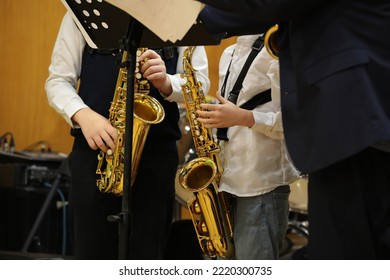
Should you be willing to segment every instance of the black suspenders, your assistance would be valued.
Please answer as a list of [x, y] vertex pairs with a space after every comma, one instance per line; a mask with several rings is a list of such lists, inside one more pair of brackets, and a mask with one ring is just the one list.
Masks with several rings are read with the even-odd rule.
[[[240, 90], [241, 90], [243, 81], [254, 59], [264, 46], [264, 40], [262, 35], [252, 44], [252, 49], [232, 89], [229, 93], [228, 100], [235, 104], [236, 104]], [[257, 106], [271, 101], [271, 90], [269, 89], [257, 94], [245, 103], [240, 106], [241, 108], [249, 110], [253, 109]], [[228, 141], [227, 132], [228, 128], [219, 128], [217, 131], [217, 139], [222, 140]], [[224, 98], [226, 82], [230, 72], [230, 63], [225, 78], [223, 84], [221, 88], [221, 94]]]

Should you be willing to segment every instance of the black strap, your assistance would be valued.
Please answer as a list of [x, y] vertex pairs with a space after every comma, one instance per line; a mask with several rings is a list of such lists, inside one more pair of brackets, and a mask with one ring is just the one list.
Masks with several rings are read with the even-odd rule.
[[[242, 84], [251, 65], [253, 61], [258, 54], [260, 52], [264, 45], [264, 41], [263, 36], [260, 36], [253, 44], [251, 48], [253, 48], [252, 49], [235, 83], [232, 89], [229, 94], [228, 99], [230, 101], [235, 104], [236, 104], [238, 97], [240, 91], [242, 87]], [[224, 83], [225, 85], [228, 76], [227, 72]], [[221, 92], [221, 95], [224, 96], [224, 92]], [[228, 68], [228, 72], [231, 71]], [[230, 69], [230, 64], [229, 67]]]
[[272, 100], [271, 95], [271, 89], [269, 89], [267, 90], [257, 94], [254, 96], [249, 100], [239, 107], [247, 110], [252, 110], [258, 106], [259, 105], [264, 104], [271, 101]]
[[[240, 90], [241, 90], [243, 81], [244, 80], [248, 70], [254, 59], [264, 46], [264, 40], [262, 35], [252, 44], [252, 49], [233, 87], [228, 96], [228, 100], [235, 104], [236, 104]], [[239, 107], [248, 110], [252, 110], [259, 105], [271, 101], [271, 89], [266, 90], [266, 91], [259, 93], [243, 104]], [[220, 140], [228, 141], [227, 132], [229, 128], [217, 128], [217, 138]], [[221, 95], [224, 97], [227, 78], [229, 75], [230, 67], [230, 63], [225, 77], [224, 82], [221, 88]]]

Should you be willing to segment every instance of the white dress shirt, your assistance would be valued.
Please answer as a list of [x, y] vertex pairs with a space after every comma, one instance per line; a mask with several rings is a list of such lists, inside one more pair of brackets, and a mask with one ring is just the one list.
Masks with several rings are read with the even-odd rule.
[[[221, 149], [220, 158], [224, 169], [219, 190], [228, 192], [241, 197], [258, 195], [266, 193], [279, 186], [292, 183], [299, 178], [299, 173], [294, 167], [290, 160], [285, 146], [280, 105], [279, 70], [278, 61], [271, 58], [264, 47], [253, 61], [243, 82], [243, 86], [239, 94], [237, 105], [241, 105], [250, 99], [256, 94], [271, 88], [272, 101], [258, 106], [252, 111], [256, 123], [251, 128], [240, 126], [229, 127], [227, 135], [230, 141], [221, 141]], [[239, 36], [236, 44], [227, 48], [222, 55], [219, 66], [220, 86], [221, 87], [231, 60], [230, 72], [226, 84], [225, 97], [226, 99], [235, 82], [251, 50], [252, 45], [259, 35]]]
[[[45, 84], [45, 88], [50, 106], [52, 106], [73, 128], [71, 117], [78, 111], [83, 108], [88, 107], [83, 101], [77, 93], [78, 80], [81, 72], [83, 51], [86, 45], [86, 41], [77, 27], [70, 14], [66, 13], [64, 17], [55, 43], [49, 68], [49, 76]], [[192, 65], [197, 71], [197, 78], [202, 84], [205, 95], [209, 90], [210, 86], [210, 82], [208, 78], [208, 64], [206, 52], [203, 46], [198, 46], [195, 50], [192, 59]], [[171, 81], [173, 91], [171, 95], [165, 99], [169, 101], [182, 102], [183, 98], [181, 88], [181, 86], [187, 81], [179, 75], [183, 72], [182, 61], [183, 53], [186, 47], [178, 47], [178, 53], [177, 74], [168, 76]]]

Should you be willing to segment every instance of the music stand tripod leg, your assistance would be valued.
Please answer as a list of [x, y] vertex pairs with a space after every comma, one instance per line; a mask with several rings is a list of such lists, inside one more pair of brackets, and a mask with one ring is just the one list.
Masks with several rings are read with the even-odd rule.
[[64, 160], [63, 160], [60, 166], [57, 171], [57, 173], [51, 188], [42, 206], [32, 227], [22, 247], [21, 252], [23, 253], [27, 253], [30, 247], [34, 237], [42, 222], [47, 212], [55, 194], [57, 192], [60, 182], [61, 179], [63, 175], [69, 175], [68, 170], [68, 162], [69, 164], [68, 158]]

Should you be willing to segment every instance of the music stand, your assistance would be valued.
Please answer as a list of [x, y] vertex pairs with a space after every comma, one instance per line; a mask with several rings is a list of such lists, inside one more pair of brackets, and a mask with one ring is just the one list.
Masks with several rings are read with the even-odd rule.
[[134, 75], [136, 67], [136, 52], [139, 47], [158, 48], [172, 46], [207, 45], [216, 45], [220, 43], [220, 39], [209, 34], [201, 22], [196, 22], [183, 38], [174, 43], [161, 40], [160, 38], [126, 12], [104, 1], [76, 0], [61, 0], [71, 14], [89, 46], [95, 49], [122, 49], [126, 50], [128, 54], [126, 63], [127, 73], [126, 121], [125, 140], [126, 145], [124, 159], [124, 181], [122, 203], [122, 212], [117, 215], [111, 215], [108, 219], [119, 223], [119, 244], [118, 259], [128, 259], [128, 254], [130, 230], [130, 209], [131, 193], [130, 189], [131, 175], [131, 164], [133, 121], [134, 81]]

